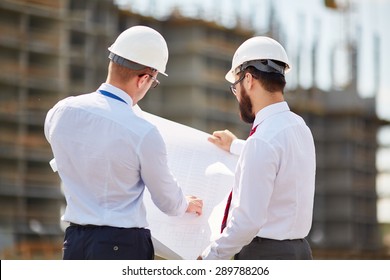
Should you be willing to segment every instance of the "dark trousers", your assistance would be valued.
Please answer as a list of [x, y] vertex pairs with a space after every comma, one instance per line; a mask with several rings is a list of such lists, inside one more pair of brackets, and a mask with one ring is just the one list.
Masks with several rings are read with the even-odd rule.
[[244, 246], [240, 252], [234, 256], [234, 259], [239, 260], [312, 260], [312, 254], [310, 246], [306, 239], [282, 240], [277, 240], [257, 237], [252, 240], [250, 244]]
[[107, 226], [87, 226], [71, 225], [66, 229], [65, 234], [63, 248], [63, 259], [66, 260], [150, 260], [154, 258], [154, 250], [151, 238], [150, 230], [139, 228], [119, 228]]

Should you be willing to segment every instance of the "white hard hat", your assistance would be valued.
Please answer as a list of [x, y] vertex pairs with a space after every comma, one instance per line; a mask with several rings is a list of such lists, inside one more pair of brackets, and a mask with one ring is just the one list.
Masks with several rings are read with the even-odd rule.
[[[111, 52], [110, 57], [113, 61], [133, 69], [135, 68], [130, 66], [132, 61], [133, 62], [155, 69], [164, 75], [168, 76], [165, 72], [166, 66], [168, 59], [168, 48], [165, 40], [160, 33], [150, 27], [142, 26], [134, 26], [122, 32], [108, 49]], [[127, 62], [123, 59], [129, 60]]]
[[[268, 72], [275, 72], [283, 74], [292, 68], [289, 64], [287, 55], [283, 47], [275, 40], [271, 38], [263, 36], [256, 36], [258, 37], [253, 37], [247, 40], [243, 43], [240, 46], [236, 51], [233, 57], [232, 63], [232, 67], [226, 75], [225, 78], [227, 80], [231, 83], [235, 83], [235, 74], [245, 69], [245, 67], [237, 72], [238, 67], [242, 66], [245, 63], [256, 67], [260, 70]], [[268, 66], [261, 63], [256, 64], [256, 66], [252, 64], [246, 62], [257, 61], [262, 60], [267, 60]], [[274, 60], [282, 62], [286, 64], [286, 67], [282, 67], [277, 64], [272, 62], [271, 60]], [[257, 64], [261, 69], [257, 67]], [[271, 71], [267, 71], [268, 68]]]

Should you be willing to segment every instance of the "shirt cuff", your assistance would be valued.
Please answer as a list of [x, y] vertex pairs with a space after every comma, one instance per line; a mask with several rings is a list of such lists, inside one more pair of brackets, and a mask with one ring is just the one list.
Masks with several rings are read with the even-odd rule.
[[185, 196], [184, 201], [184, 202], [181, 206], [181, 210], [180, 208], [179, 213], [182, 213], [177, 216], [181, 217], [184, 216], [184, 215], [186, 212], [189, 205], [188, 201], [187, 200]]
[[226, 260], [231, 259], [228, 257], [223, 255], [221, 256], [218, 252], [215, 242], [213, 242], [202, 252], [201, 256], [203, 260]]
[[240, 155], [244, 146], [246, 142], [245, 140], [239, 139], [234, 139], [230, 147], [230, 153], [234, 154], [235, 155]]
[[205, 249], [201, 255], [202, 259], [205, 260], [215, 260], [217, 259], [212, 252], [211, 247], [211, 245], [209, 246]]

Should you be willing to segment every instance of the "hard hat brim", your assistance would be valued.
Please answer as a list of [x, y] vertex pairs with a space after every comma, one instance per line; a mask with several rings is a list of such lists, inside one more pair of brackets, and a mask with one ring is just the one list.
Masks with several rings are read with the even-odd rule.
[[225, 79], [229, 82], [233, 84], [235, 81], [235, 75], [234, 77], [233, 73], [234, 72], [232, 68], [231, 70], [229, 70], [225, 76]]

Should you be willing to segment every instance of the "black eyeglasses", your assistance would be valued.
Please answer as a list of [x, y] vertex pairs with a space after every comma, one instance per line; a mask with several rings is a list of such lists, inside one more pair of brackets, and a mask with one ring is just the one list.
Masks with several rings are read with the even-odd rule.
[[153, 81], [152, 85], [151, 86], [152, 88], [156, 88], [160, 83], [155, 77], [149, 74], [147, 74]]
[[243, 73], [243, 74], [237, 81], [230, 85], [230, 89], [233, 94], [236, 95], [236, 90], [235, 86], [242, 81], [245, 77], [245, 73]]

